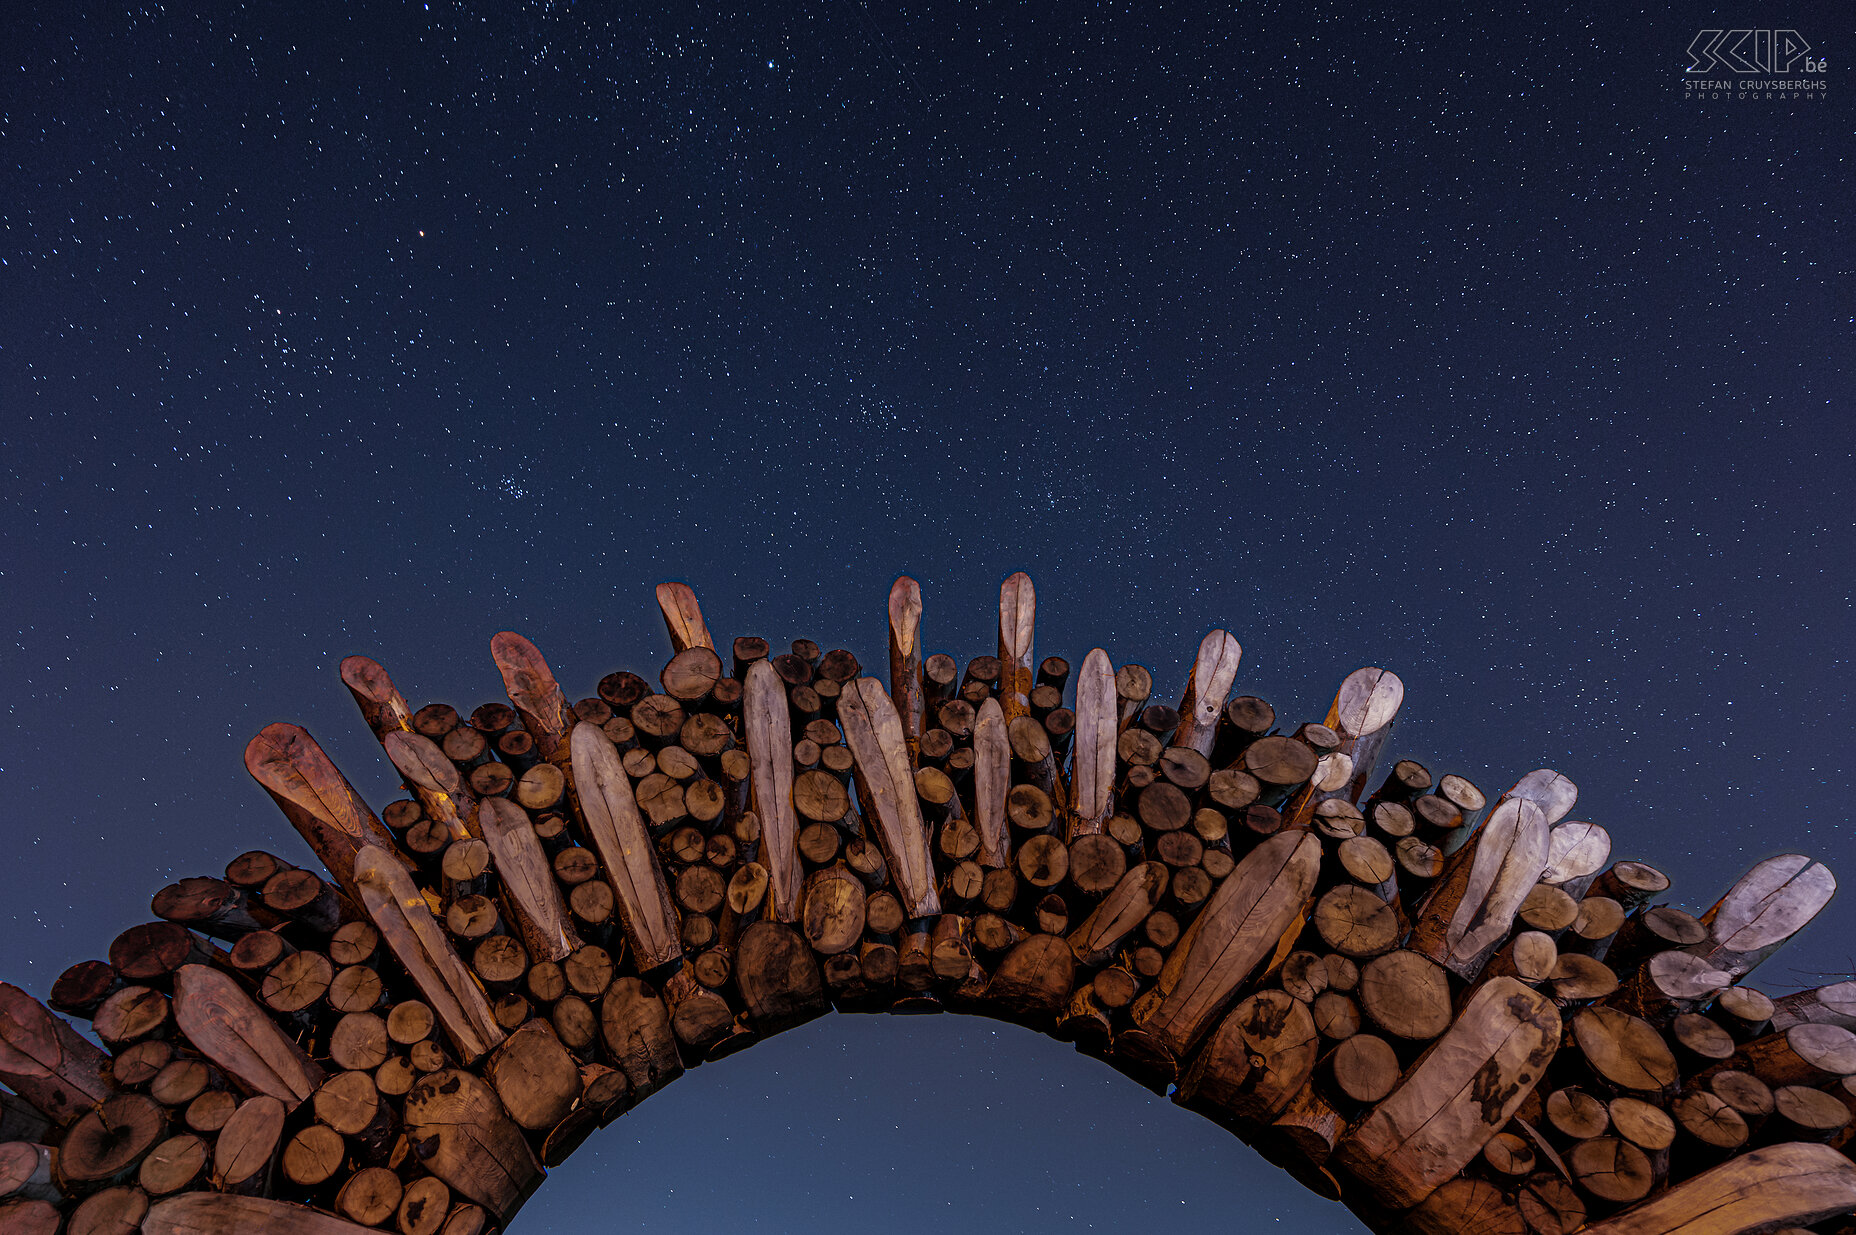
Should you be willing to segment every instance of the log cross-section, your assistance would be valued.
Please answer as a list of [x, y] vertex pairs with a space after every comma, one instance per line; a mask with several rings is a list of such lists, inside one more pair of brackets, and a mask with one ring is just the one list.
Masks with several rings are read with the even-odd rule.
[[784, 923], [798, 920], [803, 879], [797, 849], [797, 822], [792, 797], [794, 779], [792, 730], [786, 691], [775, 669], [764, 659], [755, 662], [748, 670], [743, 703], [743, 730], [751, 764], [751, 799], [760, 823], [762, 838], [762, 864], [768, 871], [771, 915]]
[[579, 722], [570, 738], [573, 770], [588, 834], [614, 891], [626, 937], [641, 970], [647, 972], [680, 958], [679, 917], [629, 780], [616, 749], [600, 728], [589, 722]]
[[911, 917], [923, 917], [941, 912], [911, 765], [897, 712], [878, 679], [864, 676], [846, 685], [839, 702], [839, 716], [846, 740], [855, 761], [856, 779], [867, 822], [872, 823], [899, 896]]

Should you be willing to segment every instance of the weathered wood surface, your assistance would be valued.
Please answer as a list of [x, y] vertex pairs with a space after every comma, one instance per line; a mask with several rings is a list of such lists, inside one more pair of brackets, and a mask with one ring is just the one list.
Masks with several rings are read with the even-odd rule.
[[258, 1197], [208, 1192], [189, 1192], [158, 1201], [149, 1208], [139, 1227], [143, 1235], [234, 1235], [245, 1232], [263, 1232], [267, 1235], [362, 1235], [373, 1230], [325, 1212], [301, 1205]]
[[1555, 770], [1542, 768], [1528, 773], [1502, 796], [1502, 800], [1521, 798], [1534, 802], [1540, 809], [1550, 827], [1559, 823], [1568, 815], [1577, 801], [1578, 793], [1577, 786], [1568, 778]]
[[1133, 1023], [1176, 1057], [1186, 1053], [1206, 1031], [1239, 986], [1276, 945], [1293, 919], [1304, 909], [1313, 892], [1321, 855], [1321, 845], [1311, 832], [1293, 832], [1274, 835], [1249, 853], [1223, 882], [1183, 936], [1149, 992], [1133, 1006]]
[[531, 737], [541, 758], [550, 762], [562, 763], [573, 718], [572, 710], [552, 671], [535, 645], [519, 633], [504, 631], [491, 639], [492, 657], [504, 681], [506, 693]]
[[1104, 648], [1094, 648], [1088, 653], [1075, 677], [1075, 712], [1068, 839], [1103, 833], [1113, 808], [1113, 787], [1118, 733], [1117, 702], [1113, 666]]
[[531, 961], [561, 961], [582, 943], [574, 929], [551, 864], [524, 810], [505, 798], [490, 798], [481, 803], [476, 812], [476, 828], [490, 849], [503, 894], [504, 907], [513, 920]]
[[921, 679], [922, 659], [921, 643], [922, 593], [918, 582], [906, 575], [898, 578], [892, 585], [888, 599], [890, 691], [912, 755], [915, 751], [924, 728], [924, 703]]
[[1784, 1143], [1750, 1151], [1693, 1177], [1613, 1217], [1583, 1228], [1587, 1235], [1742, 1235], [1773, 1230], [1781, 1225], [1803, 1226], [1856, 1209], [1856, 1163], [1828, 1146], [1805, 1143]]
[[1783, 853], [1754, 865], [1720, 900], [1699, 918], [1710, 933], [1705, 943], [1690, 949], [1717, 968], [1741, 979], [1806, 926], [1829, 903], [1837, 884], [1828, 867], [1803, 855]]
[[1803, 1023], [1826, 1023], [1856, 1030], [1856, 980], [1849, 980], [1778, 997], [1773, 1001], [1772, 1028], [1781, 1031]]
[[1311, 1079], [1320, 1043], [1308, 1005], [1279, 990], [1266, 990], [1244, 999], [1224, 1018], [1181, 1076], [1174, 1100], [1181, 1105], [1224, 1122], [1265, 1123], [1277, 1116]]
[[[679, 918], [664, 874], [619, 755], [602, 730], [588, 721], [577, 724], [570, 740], [572, 764], [583, 817], [591, 841], [614, 892], [626, 938], [642, 970], [647, 972], [681, 957]], [[786, 812], [791, 817], [790, 787]]]
[[878, 679], [866, 677], [848, 683], [839, 700], [838, 711], [845, 739], [855, 759], [856, 779], [867, 822], [873, 825], [896, 889], [911, 917], [922, 917], [940, 912], [934, 873], [904, 735], [894, 707]]
[[506, 1223], [542, 1180], [542, 1170], [519, 1127], [505, 1111], [492, 1086], [471, 1072], [448, 1067], [421, 1078], [406, 1096], [405, 1129], [417, 1161], [458, 1193], [486, 1207]]
[[355, 876], [361, 902], [385, 945], [391, 950], [428, 1003], [462, 1060], [472, 1063], [500, 1043], [504, 1036], [479, 985], [432, 915], [426, 900], [396, 859], [376, 847], [366, 846], [357, 857]]
[[1004, 711], [997, 700], [987, 699], [978, 709], [973, 732], [974, 823], [979, 832], [980, 844], [977, 859], [983, 866], [994, 869], [1006, 867], [1010, 854], [1006, 801], [1011, 784], [1010, 771], [1011, 754]]
[[1584, 896], [1594, 880], [1610, 859], [1612, 844], [1608, 831], [1595, 823], [1580, 821], [1566, 821], [1554, 826], [1550, 832], [1547, 861], [1540, 878], [1542, 883], [1561, 888], [1577, 899]]
[[381, 740], [392, 731], [411, 731], [411, 711], [384, 668], [368, 657], [356, 655], [345, 658], [340, 664], [340, 675], [371, 731]]
[[296, 1043], [284, 1035], [272, 1020], [233, 979], [216, 969], [197, 964], [183, 966], [174, 973], [174, 1022], [197, 1049], [250, 1093], [271, 1095], [293, 1110], [311, 1095], [326, 1074]]
[[1078, 960], [1087, 965], [1099, 965], [1110, 959], [1125, 940], [1142, 925], [1157, 906], [1169, 883], [1170, 871], [1163, 863], [1147, 862], [1130, 869], [1069, 937], [1068, 941]]
[[1216, 628], [1205, 636], [1198, 650], [1178, 711], [1180, 720], [1173, 744], [1209, 757], [1219, 718], [1236, 678], [1242, 651], [1238, 641], [1226, 631]]
[[672, 581], [661, 583], [655, 588], [655, 598], [662, 614], [673, 649], [678, 654], [694, 647], [700, 647], [715, 650], [716, 646], [706, 625], [694, 592], [686, 583]]
[[998, 657], [1001, 677], [998, 698], [1007, 723], [1029, 712], [1028, 697], [1033, 686], [1033, 646], [1036, 606], [1035, 590], [1029, 576], [1021, 571], [1007, 577], [1002, 583], [1000, 591], [998, 633]]
[[772, 666], [764, 660], [749, 666], [743, 703], [743, 731], [752, 766], [750, 795], [761, 826], [761, 863], [768, 870], [770, 912], [784, 923], [797, 920], [803, 878], [796, 846], [798, 828], [792, 800], [793, 779], [791, 722], [785, 688]]
[[0, 1079], [57, 1125], [67, 1125], [111, 1093], [108, 1055], [73, 1030], [69, 1024], [17, 987], [0, 982]]
[[1538, 881], [1549, 854], [1549, 828], [1539, 805], [1526, 798], [1507, 798], [1494, 810], [1481, 829], [1451, 857], [1442, 877], [1417, 908], [1408, 947], [1434, 959], [1465, 979], [1473, 979], [1507, 934], [1522, 903]]
[[1502, 1128], [1538, 1082], [1559, 1044], [1562, 1023], [1550, 1000], [1512, 978], [1495, 978], [1480, 986], [1445, 1035], [1428, 1049], [1393, 1092], [1337, 1145], [1332, 1161], [1350, 1171], [1381, 1203], [1395, 1209], [1415, 1205], [1463, 1169]]
[[476, 796], [465, 786], [456, 766], [432, 740], [415, 732], [395, 730], [382, 735], [382, 745], [389, 759], [420, 803], [428, 819], [443, 827], [453, 841], [476, 835]]
[[355, 897], [354, 868], [356, 854], [363, 846], [374, 845], [397, 854], [393, 837], [307, 731], [294, 724], [276, 723], [267, 726], [248, 743], [243, 759], [249, 774], [264, 788], [342, 888]]
[[1393, 730], [1404, 696], [1403, 682], [1394, 672], [1376, 667], [1366, 667], [1355, 671], [1344, 680], [1324, 722], [1342, 739], [1336, 752], [1350, 757], [1353, 765], [1347, 786], [1341, 791], [1349, 801], [1357, 802], [1361, 799]]

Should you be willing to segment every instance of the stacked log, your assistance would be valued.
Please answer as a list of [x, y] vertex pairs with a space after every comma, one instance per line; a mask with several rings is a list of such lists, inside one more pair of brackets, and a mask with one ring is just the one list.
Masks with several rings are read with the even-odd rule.
[[[599, 1128], [690, 1069], [830, 1011], [965, 1011], [1047, 1031], [1241, 1136], [1310, 1187], [1343, 1200], [1378, 1230], [1672, 1231], [1708, 1212], [1713, 1232], [1813, 1223], [1855, 1207], [1856, 984], [1767, 998], [1746, 978], [1817, 913], [1835, 888], [1827, 869], [1797, 854], [1765, 860], [1699, 914], [1666, 902], [1669, 879], [1646, 862], [1612, 859], [1610, 832], [1571, 815], [1578, 789], [1546, 768], [1492, 798], [1463, 776], [1387, 757], [1404, 686], [1377, 666], [1347, 675], [1320, 719], [1294, 724], [1237, 685], [1242, 648], [1225, 630], [1204, 637], [1175, 707], [1146, 670], [1094, 648], [1078, 660], [1038, 653], [1032, 581], [1017, 573], [1001, 585], [996, 648], [963, 662], [925, 649], [921, 587], [903, 577], [889, 593], [887, 686], [847, 650], [741, 635], [721, 652], [686, 584], [657, 589], [673, 655], [655, 676], [616, 670], [574, 704], [537, 647], [510, 631], [491, 641], [508, 702], [410, 707], [380, 664], [350, 656], [340, 675], [407, 792], [375, 813], [304, 729], [280, 723], [254, 737], [245, 760], [328, 874], [255, 850], [154, 896], [155, 918], [58, 978], [47, 1006], [0, 986], [0, 1231], [112, 1230], [475, 1235], [507, 1222], [551, 1167]], [[90, 1023], [96, 1046], [51, 1009]]]

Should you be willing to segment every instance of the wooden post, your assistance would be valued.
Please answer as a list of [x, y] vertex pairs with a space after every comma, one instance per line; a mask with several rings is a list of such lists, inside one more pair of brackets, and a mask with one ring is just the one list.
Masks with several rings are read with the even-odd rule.
[[1033, 641], [1036, 606], [1035, 590], [1029, 577], [1021, 571], [1009, 576], [1001, 585], [999, 610], [998, 643], [1001, 680], [998, 697], [1007, 723], [1029, 712], [1028, 697], [1033, 687]]
[[1225, 630], [1213, 629], [1202, 641], [1178, 709], [1179, 725], [1173, 744], [1190, 749], [1209, 758], [1218, 723], [1236, 676], [1242, 652], [1238, 641]]
[[696, 646], [714, 651], [716, 646], [705, 623], [693, 590], [683, 582], [664, 582], [656, 586], [655, 597], [663, 616], [673, 649], [678, 654]]
[[920, 627], [923, 605], [921, 588], [915, 580], [905, 575], [899, 577], [891, 587], [888, 601], [890, 689], [912, 757], [916, 754], [922, 732], [924, 705], [921, 677], [922, 657], [920, 641]]

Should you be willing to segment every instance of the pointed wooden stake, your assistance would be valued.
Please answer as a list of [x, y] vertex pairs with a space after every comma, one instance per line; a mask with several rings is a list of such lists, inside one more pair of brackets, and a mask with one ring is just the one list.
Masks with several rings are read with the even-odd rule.
[[373, 845], [398, 856], [395, 840], [307, 731], [295, 724], [277, 723], [265, 727], [248, 745], [243, 758], [248, 772], [269, 794], [338, 883], [358, 903], [354, 878], [355, 855], [363, 846]]
[[453, 841], [478, 834], [476, 817], [477, 807], [475, 796], [465, 785], [457, 767], [431, 739], [414, 732], [390, 731], [381, 738], [387, 756], [419, 801], [427, 817], [445, 828]]
[[1465, 979], [1473, 979], [1505, 938], [1523, 901], [1537, 882], [1549, 855], [1549, 830], [1542, 809], [1528, 798], [1508, 797], [1499, 804], [1482, 827], [1451, 858], [1441, 877], [1417, 908], [1408, 948], [1442, 964]]
[[666, 880], [618, 753], [601, 729], [590, 722], [579, 722], [571, 737], [571, 761], [587, 831], [615, 892], [625, 933], [641, 971], [647, 973], [680, 957], [679, 920]]
[[565, 760], [568, 731], [574, 721], [568, 703], [551, 670], [535, 645], [515, 632], [500, 632], [491, 641], [492, 657], [504, 680], [506, 692], [543, 759], [559, 764]]
[[1242, 652], [1239, 642], [1225, 630], [1214, 629], [1202, 640], [1193, 668], [1179, 706], [1179, 726], [1172, 744], [1191, 749], [1209, 758], [1219, 719], [1235, 680]]
[[1836, 880], [1827, 867], [1801, 854], [1783, 854], [1759, 862], [1699, 919], [1710, 930], [1707, 942], [1689, 949], [1738, 980], [1796, 935], [1828, 904], [1836, 889]]
[[0, 982], [0, 1080], [58, 1125], [67, 1126], [113, 1092], [108, 1076], [109, 1056], [74, 1030], [71, 1026], [18, 987]]
[[208, 965], [183, 965], [174, 973], [174, 1021], [195, 1047], [248, 1091], [276, 1098], [294, 1111], [322, 1082], [326, 1073], [294, 1042], [285, 1036], [267, 1014], [232, 978]]
[[890, 691], [903, 726], [905, 737], [913, 756], [924, 728], [921, 671], [920, 625], [923, 603], [919, 583], [907, 576], [901, 576], [893, 584], [888, 598]]
[[1103, 832], [1112, 811], [1112, 794], [1118, 733], [1117, 700], [1113, 667], [1105, 650], [1096, 647], [1086, 656], [1076, 676], [1076, 699], [1069, 830], [1069, 839]]
[[1369, 666], [1350, 673], [1343, 681], [1324, 722], [1340, 738], [1340, 745], [1322, 759], [1347, 761], [1332, 779], [1343, 781], [1336, 787], [1320, 771], [1282, 807], [1283, 828], [1308, 826], [1319, 803], [1336, 797], [1355, 802], [1369, 781], [1381, 747], [1389, 735], [1403, 698], [1403, 682], [1392, 672]]
[[1010, 786], [1010, 747], [1004, 710], [996, 699], [986, 699], [978, 710], [973, 732], [973, 780], [975, 824], [980, 836], [979, 862], [992, 870], [1005, 867], [1010, 859], [1009, 831], [1006, 810], [1006, 800]]
[[683, 582], [664, 582], [657, 586], [655, 593], [674, 651], [681, 654], [693, 647], [704, 647], [715, 651], [715, 645], [703, 618], [693, 590]]
[[798, 919], [803, 878], [796, 846], [798, 828], [792, 798], [794, 776], [791, 720], [785, 687], [767, 660], [759, 660], [749, 667], [743, 703], [743, 731], [751, 763], [751, 798], [762, 829], [761, 862], [769, 874], [769, 910], [778, 921], [793, 922]]
[[1856, 1163], [1827, 1145], [1789, 1142], [1750, 1151], [1693, 1177], [1630, 1208], [1612, 1218], [1583, 1228], [1583, 1235], [1732, 1235], [1808, 1225], [1856, 1209]]
[[505, 1038], [477, 982], [434, 918], [426, 900], [396, 859], [374, 846], [364, 846], [355, 858], [355, 878], [361, 902], [385, 942], [419, 989], [464, 1062], [474, 1062]]
[[878, 679], [865, 677], [848, 684], [839, 699], [839, 719], [855, 762], [857, 784], [866, 820], [872, 822], [897, 891], [910, 918], [940, 913], [933, 868], [908, 753], [897, 713]]
[[561, 961], [581, 944], [571, 922], [551, 865], [524, 810], [506, 798], [490, 798], [482, 803], [476, 814], [477, 829], [489, 847], [502, 886], [504, 905], [519, 933], [532, 962]]
[[999, 698], [1007, 722], [1029, 713], [1028, 696], [1034, 684], [1033, 661], [1033, 641], [1036, 605], [1035, 590], [1029, 575], [1017, 571], [1001, 584], [999, 613], [998, 652], [1001, 676]]

